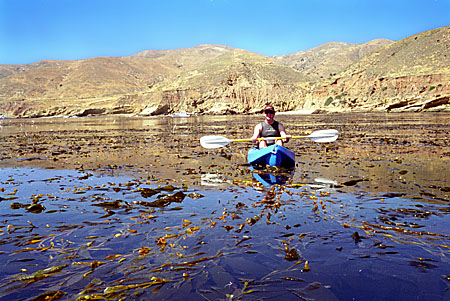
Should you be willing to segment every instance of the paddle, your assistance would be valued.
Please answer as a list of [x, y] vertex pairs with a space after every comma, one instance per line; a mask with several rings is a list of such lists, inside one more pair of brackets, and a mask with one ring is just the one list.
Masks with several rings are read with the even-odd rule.
[[[329, 129], [327, 130], [319, 130], [314, 132], [307, 136], [298, 136], [276, 137], [262, 138], [258, 138], [258, 141], [265, 140], [275, 140], [288, 138], [291, 139], [308, 138], [314, 142], [324, 143], [329, 142], [334, 142], [338, 137], [338, 131], [333, 129]], [[200, 143], [202, 147], [211, 149], [214, 148], [218, 148], [223, 147], [227, 145], [232, 142], [249, 142], [253, 139], [238, 139], [230, 140], [225, 137], [221, 136], [205, 136], [200, 138]]]

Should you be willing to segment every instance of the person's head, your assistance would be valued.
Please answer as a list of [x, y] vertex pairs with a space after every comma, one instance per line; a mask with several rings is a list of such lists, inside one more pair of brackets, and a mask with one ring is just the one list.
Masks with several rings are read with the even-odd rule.
[[263, 111], [265, 115], [266, 114], [275, 114], [275, 110], [273, 106], [271, 105], [266, 105]]
[[273, 119], [275, 114], [275, 110], [273, 106], [271, 105], [266, 105], [263, 111], [264, 115], [265, 115], [266, 119]]

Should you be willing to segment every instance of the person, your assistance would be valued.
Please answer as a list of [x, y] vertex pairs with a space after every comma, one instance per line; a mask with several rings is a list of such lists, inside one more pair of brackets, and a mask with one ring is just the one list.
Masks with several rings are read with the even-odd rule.
[[[259, 149], [266, 147], [275, 143], [283, 146], [283, 144], [289, 141], [288, 134], [287, 136], [286, 130], [282, 123], [274, 120], [275, 113], [275, 109], [272, 105], [268, 105], [264, 108], [263, 112], [265, 116], [265, 120], [255, 126], [254, 131], [252, 138], [251, 138], [254, 143], [259, 142], [258, 145]], [[267, 137], [287, 137], [284, 139], [268, 140], [264, 140], [258, 141], [257, 138], [265, 138]]]

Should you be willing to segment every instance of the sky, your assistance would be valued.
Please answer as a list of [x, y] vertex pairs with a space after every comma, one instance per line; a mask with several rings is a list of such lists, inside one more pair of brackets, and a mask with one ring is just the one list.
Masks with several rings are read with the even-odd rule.
[[450, 25], [450, 0], [236, 0], [22, 0], [0, 0], [0, 64], [27, 64], [47, 59], [66, 60], [76, 60], [102, 56], [127, 56], [146, 50], [158, 50], [188, 48], [204, 44], [215, 44], [243, 49], [264, 55], [285, 55], [307, 50], [329, 42], [362, 43], [381, 38], [393, 40], [399, 40], [424, 31]]

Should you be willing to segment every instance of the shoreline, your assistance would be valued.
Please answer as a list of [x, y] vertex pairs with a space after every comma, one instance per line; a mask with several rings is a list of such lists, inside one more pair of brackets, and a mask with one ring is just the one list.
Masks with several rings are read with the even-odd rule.
[[[142, 118], [168, 117], [173, 118], [186, 118], [202, 116], [222, 116], [245, 115], [257, 115], [262, 113], [260, 112], [248, 112], [250, 113], [234, 114], [189, 114], [189, 116], [173, 116], [173, 114], [144, 115], [136, 114], [98, 114], [81, 116], [73, 115], [64, 115], [42, 116], [17, 116], [9, 117], [11, 116], [0, 115], [0, 120], [25, 119], [51, 119], [49, 118], [68, 119], [90, 117], [119, 117]], [[450, 107], [449, 109], [435, 110], [424, 110], [420, 111], [406, 110], [408, 111], [400, 110], [395, 110], [385, 111], [381, 110], [377, 111], [371, 110], [336, 111], [330, 111], [317, 109], [311, 110], [305, 110], [283, 111], [276, 112], [277, 116], [290, 115], [326, 115], [333, 114], [370, 113], [384, 113], [388, 114], [395, 113], [443, 113], [450, 112]]]

